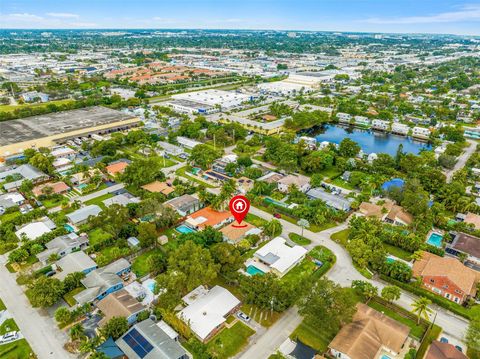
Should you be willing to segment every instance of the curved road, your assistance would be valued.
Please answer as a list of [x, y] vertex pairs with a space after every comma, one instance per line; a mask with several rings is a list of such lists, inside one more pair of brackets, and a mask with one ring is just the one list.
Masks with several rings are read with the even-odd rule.
[[[327, 277], [331, 280], [343, 286], [350, 286], [353, 280], [361, 280], [368, 281], [354, 267], [350, 256], [346, 250], [340, 245], [330, 239], [331, 235], [348, 227], [348, 223], [344, 223], [338, 226], [317, 233], [304, 229], [303, 236], [311, 240], [311, 244], [304, 247], [309, 250], [318, 245], [323, 245], [332, 251], [337, 257], [336, 263], [328, 273]], [[282, 342], [288, 338], [292, 331], [284, 330], [281, 325], [274, 325], [262, 336], [246, 351], [239, 358], [246, 359], [268, 358], [277, 348]], [[442, 327], [444, 332], [462, 342], [468, 325], [468, 321], [438, 306], [432, 305], [431, 307], [434, 311], [431, 316], [431, 321], [436, 313], [436, 324]], [[402, 291], [401, 298], [395, 303], [409, 311], [412, 309], [411, 304], [418, 298], [406, 291]], [[301, 318], [298, 314], [295, 309], [291, 308], [285, 315], [285, 319], [281, 322], [289, 327], [301, 323]], [[282, 235], [287, 239], [289, 233], [301, 234], [301, 228], [295, 224], [279, 219], [283, 227], [283, 231]], [[250, 209], [250, 213], [267, 220], [274, 219], [272, 215], [264, 211], [252, 206]], [[368, 280], [381, 290], [386, 284], [378, 280]], [[272, 349], [278, 342], [281, 343]]]

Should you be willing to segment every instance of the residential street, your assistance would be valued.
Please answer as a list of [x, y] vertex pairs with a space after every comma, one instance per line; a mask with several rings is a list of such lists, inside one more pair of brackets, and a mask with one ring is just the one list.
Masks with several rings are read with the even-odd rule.
[[276, 351], [279, 346], [288, 338], [293, 331], [302, 321], [302, 317], [299, 315], [296, 307], [292, 307], [284, 313], [282, 317], [251, 345], [244, 353], [239, 356], [240, 359], [263, 359], [267, 358]]
[[123, 183], [119, 183], [104, 189], [88, 194], [83, 196], [77, 197], [72, 200], [76, 201], [85, 202], [103, 195], [117, 191], [121, 189], [125, 186]]
[[457, 161], [453, 169], [445, 172], [447, 178], [447, 182], [451, 182], [452, 179], [454, 174], [458, 171], [463, 168], [470, 157], [475, 151], [476, 150], [477, 142], [476, 142], [472, 140], [467, 140], [468, 144], [469, 142], [469, 147], [467, 147], [463, 153], [459, 156]]
[[6, 257], [2, 255], [0, 258], [0, 297], [17, 324], [21, 332], [28, 342], [39, 359], [62, 359], [75, 358], [75, 356], [67, 352], [63, 349], [63, 345], [68, 339], [66, 334], [59, 330], [53, 319], [44, 311], [33, 308], [24, 294], [21, 287], [16, 283], [15, 274], [9, 272], [5, 267]]
[[[369, 280], [364, 277], [354, 268], [351, 257], [345, 249], [329, 238], [332, 234], [347, 228], [347, 223], [316, 233], [304, 229], [304, 236], [313, 242], [305, 247], [309, 250], [318, 245], [322, 245], [330, 249], [337, 257], [336, 263], [332, 269], [328, 272], [327, 277], [331, 280], [343, 286], [350, 286], [353, 280]], [[431, 316], [432, 321], [436, 311], [437, 314], [436, 323], [441, 326], [446, 333], [459, 340], [463, 340], [465, 334], [468, 326], [468, 321], [436, 305], [430, 307], [435, 311]], [[411, 312], [411, 304], [415, 301], [416, 297], [408, 292], [402, 291], [402, 297], [395, 303]], [[283, 227], [283, 236], [288, 239], [288, 233], [301, 233], [301, 228], [295, 224], [279, 219]], [[250, 212], [264, 219], [270, 220], [274, 217], [266, 212], [252, 206]], [[379, 293], [385, 284], [378, 280], [370, 280], [370, 282], [379, 288]]]

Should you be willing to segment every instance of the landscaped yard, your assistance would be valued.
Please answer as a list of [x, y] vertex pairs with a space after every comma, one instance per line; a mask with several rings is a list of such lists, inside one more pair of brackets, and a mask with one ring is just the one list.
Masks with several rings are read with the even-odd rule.
[[302, 246], [310, 244], [311, 242], [309, 239], [302, 236], [298, 234], [294, 233], [289, 233], [289, 238], [295, 243]]
[[0, 223], [6, 223], [21, 215], [20, 211], [14, 211], [16, 212], [7, 213], [0, 216]]
[[256, 332], [248, 326], [241, 322], [238, 322], [230, 328], [222, 330], [221, 333], [214, 337], [207, 345], [209, 351], [215, 358], [222, 359], [232, 357], [239, 352], [247, 345], [249, 337]]
[[0, 345], [0, 359], [25, 359], [32, 358], [33, 353], [28, 342], [24, 339], [22, 339], [17, 341], [2, 345]]
[[68, 203], [68, 199], [67, 198], [62, 196], [63, 197], [48, 199], [44, 199], [46, 200], [41, 201], [44, 207], [48, 209], [62, 205], [62, 203]]
[[138, 277], [142, 277], [148, 274], [149, 272], [148, 259], [152, 254], [161, 253], [162, 253], [162, 250], [158, 248], [148, 251], [143, 253], [134, 259], [133, 263], [132, 264], [132, 270], [136, 275]]
[[0, 112], [12, 112], [18, 109], [26, 107], [45, 107], [50, 104], [61, 105], [68, 103], [75, 102], [74, 100], [66, 99], [65, 100], [61, 100], [51, 101], [43, 103], [29, 103], [18, 105], [1, 105], [0, 108]]
[[245, 219], [245, 221], [257, 227], [261, 227], [266, 226], [264, 225], [268, 223], [268, 221], [257, 216], [253, 214], [249, 213], [248, 213]]
[[320, 330], [316, 327], [314, 327], [309, 324], [304, 320], [295, 330], [289, 337], [293, 340], [299, 340], [303, 343], [313, 348], [319, 352], [322, 353], [326, 351], [329, 344], [336, 334], [335, 330]]
[[101, 208], [105, 208], [105, 206], [103, 203], [103, 201], [114, 196], [112, 193], [108, 193], [97, 197], [85, 202], [86, 205], [97, 205], [101, 207]]
[[74, 289], [63, 296], [64, 299], [67, 304], [72, 307], [77, 304], [77, 303], [73, 297], [77, 294], [85, 290], [85, 287], [82, 286]]
[[[281, 280], [288, 282], [297, 283], [303, 278], [314, 274], [316, 270], [323, 274], [322, 268], [325, 266], [329, 266], [328, 262], [334, 262], [335, 258], [332, 252], [328, 249], [322, 246], [317, 246], [307, 254], [307, 257], [301, 262], [287, 273]], [[317, 266], [312, 259], [312, 258], [322, 262], [323, 266], [321, 267]]]
[[406, 251], [398, 247], [385, 243], [383, 245], [388, 253], [398, 258], [408, 261], [410, 261], [412, 253]]
[[96, 228], [94, 229], [88, 233], [89, 235], [89, 239], [91, 247], [92, 246], [94, 246], [103, 242], [110, 239], [112, 237], [111, 235], [100, 228]]
[[2, 300], [0, 298], [0, 311], [2, 311], [6, 309], [6, 307]]
[[15, 331], [19, 331], [19, 329], [17, 325], [14, 320], [14, 319], [9, 318], [11, 319], [6, 319], [0, 327], [0, 335], [6, 334], [8, 332]]
[[350, 230], [348, 229], [344, 229], [344, 230], [337, 232], [331, 235], [331, 239], [345, 247], [347, 243]]

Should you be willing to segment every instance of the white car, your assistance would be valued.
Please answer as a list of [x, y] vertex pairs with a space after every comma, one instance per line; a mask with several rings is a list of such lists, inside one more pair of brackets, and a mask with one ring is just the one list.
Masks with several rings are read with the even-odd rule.
[[0, 337], [0, 343], [5, 343], [13, 341], [19, 338], [19, 333], [15, 331], [11, 331], [13, 332], [9, 332]]
[[245, 321], [246, 322], [248, 322], [252, 319], [244, 313], [242, 312], [238, 312], [237, 314], [238, 318], [239, 318]]

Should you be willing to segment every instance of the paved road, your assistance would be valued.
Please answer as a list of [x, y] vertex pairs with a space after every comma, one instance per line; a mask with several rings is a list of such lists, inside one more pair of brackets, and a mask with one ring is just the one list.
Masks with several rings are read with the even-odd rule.
[[459, 156], [457, 161], [453, 169], [445, 172], [447, 178], [447, 182], [451, 182], [452, 178], [455, 173], [463, 168], [470, 157], [475, 151], [478, 143], [472, 140], [467, 140], [468, 144], [469, 142], [469, 147], [467, 147], [463, 153]]
[[302, 321], [302, 317], [299, 315], [296, 307], [292, 307], [284, 313], [284, 315], [262, 335], [238, 358], [245, 359], [265, 359], [275, 352], [280, 345], [288, 338], [293, 331]]
[[165, 175], [166, 176], [168, 177], [170, 174], [175, 173], [175, 171], [182, 167], [186, 166], [188, 164], [184, 162], [178, 162], [178, 163], [172, 166], [163, 168], [161, 170]]
[[39, 359], [62, 359], [75, 358], [75, 356], [67, 352], [63, 349], [63, 345], [68, 339], [65, 333], [61, 332], [54, 321], [45, 311], [32, 308], [21, 287], [17, 285], [15, 278], [15, 274], [9, 273], [5, 266], [7, 260], [5, 256], [0, 256], [0, 297], [17, 324], [21, 332], [28, 342]]
[[[345, 223], [321, 232], [315, 233], [308, 230], [304, 230], [304, 236], [313, 242], [305, 247], [309, 250], [318, 245], [322, 245], [330, 249], [336, 255], [337, 259], [336, 263], [327, 275], [329, 279], [343, 286], [350, 286], [353, 280], [367, 280], [353, 266], [352, 259], [346, 250], [334, 241], [329, 238], [334, 233], [347, 228], [347, 224]], [[459, 340], [463, 340], [469, 321], [433, 304], [430, 308], [435, 311], [431, 316], [432, 321], [436, 312], [436, 323], [441, 326], [446, 333]], [[418, 298], [408, 292], [402, 291], [401, 298], [395, 303], [411, 312], [411, 304]], [[283, 235], [288, 239], [288, 233], [301, 233], [301, 228], [295, 224], [279, 219], [283, 226]], [[264, 219], [271, 220], [273, 216], [255, 207], [251, 207], [250, 212]], [[371, 280], [370, 282], [379, 288], [379, 293], [386, 284], [378, 280]]]
[[86, 195], [73, 198], [71, 201], [78, 201], [82, 202], [82, 203], [101, 196], [110, 193], [117, 191], [124, 188], [125, 185], [123, 183], [119, 183], [104, 189], [91, 193]]

